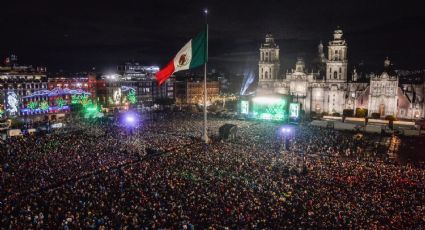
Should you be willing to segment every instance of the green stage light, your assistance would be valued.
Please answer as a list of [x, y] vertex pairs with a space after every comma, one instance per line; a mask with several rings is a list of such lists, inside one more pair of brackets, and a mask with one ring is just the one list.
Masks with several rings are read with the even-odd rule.
[[253, 98], [253, 114], [254, 118], [266, 120], [275, 120], [282, 121], [286, 119], [287, 117], [287, 110], [288, 105], [287, 100], [282, 97], [266, 97], [262, 96], [264, 97], [257, 97]]
[[283, 120], [285, 116], [284, 115], [283, 113], [279, 113], [275, 115], [274, 118], [276, 120]]
[[273, 114], [267, 113], [262, 113], [260, 116], [261, 119], [267, 120], [271, 120], [273, 116], [271, 115]]

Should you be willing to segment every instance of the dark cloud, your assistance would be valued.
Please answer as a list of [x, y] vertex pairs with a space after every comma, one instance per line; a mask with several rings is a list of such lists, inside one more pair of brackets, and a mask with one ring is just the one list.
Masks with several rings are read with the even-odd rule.
[[375, 66], [380, 66], [384, 57], [389, 56], [403, 68], [424, 68], [425, 48], [422, 44], [425, 39], [425, 32], [422, 27], [425, 23], [423, 11], [425, 5], [423, 1], [341, 1], [337, 0], [323, 1], [173, 1], [102, 1], [98, 0], [84, 1], [45, 1], [41, 0], [24, 3], [20, 1], [9, 1], [2, 3], [2, 12], [0, 16], [2, 31], [0, 38], [0, 58], [12, 52], [17, 54], [23, 62], [31, 64], [43, 64], [54, 70], [61, 69], [71, 71], [84, 70], [95, 66], [99, 69], [108, 69], [125, 60], [136, 59], [148, 64], [165, 64], [185, 42], [199, 31], [204, 23], [202, 9], [209, 7], [210, 41], [211, 65], [233, 71], [239, 71], [251, 65], [256, 66], [257, 53], [259, 45], [267, 31], [274, 34], [281, 49], [283, 68], [291, 68], [297, 56], [304, 56], [307, 60], [314, 55], [319, 41], [328, 42], [335, 27], [340, 25], [344, 30], [349, 46], [350, 64], [357, 63], [363, 60]]

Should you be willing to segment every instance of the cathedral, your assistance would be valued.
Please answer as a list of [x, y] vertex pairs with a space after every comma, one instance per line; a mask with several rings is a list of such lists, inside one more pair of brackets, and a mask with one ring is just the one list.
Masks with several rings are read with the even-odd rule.
[[351, 111], [353, 117], [360, 109], [366, 116], [384, 118], [390, 115], [400, 119], [422, 119], [425, 114], [425, 86], [423, 80], [419, 82], [402, 82], [399, 77], [388, 57], [384, 62], [381, 74], [367, 73], [362, 75], [354, 68], [349, 74], [347, 53], [348, 45], [343, 36], [343, 31], [337, 28], [333, 34], [333, 39], [327, 43], [327, 55], [325, 55], [323, 43], [319, 44], [317, 57], [315, 61], [316, 65], [311, 70], [307, 70], [305, 63], [302, 58], [298, 58], [294, 68], [283, 73], [280, 72], [279, 48], [271, 34], [267, 34], [264, 42], [259, 49], [260, 53], [257, 95], [293, 95], [293, 102], [298, 102], [307, 116], [315, 113], [341, 115]]

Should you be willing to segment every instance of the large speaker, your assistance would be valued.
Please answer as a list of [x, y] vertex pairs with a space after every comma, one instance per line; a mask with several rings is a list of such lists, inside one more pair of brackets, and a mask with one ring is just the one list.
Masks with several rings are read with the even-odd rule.
[[236, 138], [237, 128], [237, 126], [232, 124], [225, 124], [219, 128], [219, 133], [220, 139], [225, 140], [232, 140]]

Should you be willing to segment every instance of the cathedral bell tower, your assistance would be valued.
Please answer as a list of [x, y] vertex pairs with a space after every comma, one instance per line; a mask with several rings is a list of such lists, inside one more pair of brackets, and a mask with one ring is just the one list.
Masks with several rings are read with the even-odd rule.
[[259, 82], [258, 86], [261, 90], [261, 91], [269, 93], [273, 93], [273, 85], [274, 81], [276, 81], [279, 74], [280, 65], [279, 60], [279, 46], [275, 42], [272, 34], [267, 34], [265, 39], [265, 43], [261, 44], [260, 51], [259, 72], [258, 77], [259, 75]]
[[343, 33], [341, 29], [336, 29], [333, 36], [333, 40], [329, 42], [328, 47], [328, 59], [326, 63], [326, 77], [327, 81], [332, 82], [347, 82], [347, 67], [348, 63], [347, 56], [347, 46], [346, 42], [343, 38]]

